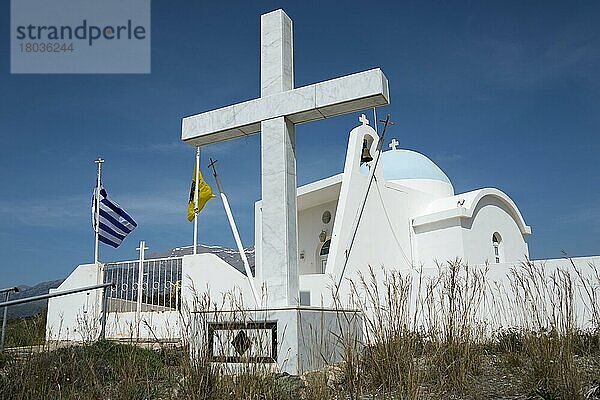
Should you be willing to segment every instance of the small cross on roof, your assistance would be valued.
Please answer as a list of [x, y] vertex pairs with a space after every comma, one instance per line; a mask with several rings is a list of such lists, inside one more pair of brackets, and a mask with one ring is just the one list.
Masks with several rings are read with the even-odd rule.
[[396, 138], [393, 138], [390, 144], [389, 143], [389, 147], [393, 150], [397, 150], [396, 147], [400, 144], [399, 141], [398, 142]]
[[359, 118], [359, 120], [362, 124], [363, 125], [368, 125], [369, 123], [369, 122], [365, 114], [361, 114]]

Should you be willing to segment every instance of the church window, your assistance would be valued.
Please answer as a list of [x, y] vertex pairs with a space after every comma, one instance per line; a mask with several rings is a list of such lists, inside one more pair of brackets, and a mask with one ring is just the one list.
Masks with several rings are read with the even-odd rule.
[[500, 263], [501, 261], [501, 248], [500, 250], [501, 242], [502, 240], [500, 235], [497, 232], [493, 234], [492, 238], [493, 248], [493, 252], [495, 263]]
[[324, 242], [319, 252], [319, 259], [320, 267], [321, 271], [319, 272], [323, 273], [325, 272], [326, 264], [329, 252], [331, 239], [329, 239]]
[[331, 240], [329, 239], [330, 240], [326, 240], [321, 248], [320, 255], [322, 256], [324, 255], [328, 255], [329, 251], [330, 245]]

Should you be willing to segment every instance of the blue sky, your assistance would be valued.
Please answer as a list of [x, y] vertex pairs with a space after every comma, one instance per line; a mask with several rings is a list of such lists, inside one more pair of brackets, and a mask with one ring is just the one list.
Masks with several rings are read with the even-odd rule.
[[[390, 81], [391, 105], [380, 109], [379, 114], [391, 113], [396, 124], [389, 133], [405, 147], [426, 154], [446, 172], [458, 193], [486, 186], [499, 187], [514, 199], [534, 233], [529, 242], [532, 258], [560, 257], [562, 249], [573, 255], [600, 254], [600, 29], [600, 2], [499, 1], [495, 2], [350, 2], [256, 2], [156, 1], [152, 3], [152, 73], [147, 75], [11, 75], [9, 53], [9, 1], [0, 5], [0, 187], [0, 285], [29, 284], [67, 276], [77, 264], [93, 260], [93, 241], [89, 205], [96, 172], [93, 160], [99, 156], [105, 158], [103, 182], [110, 195], [134, 216], [139, 225], [118, 250], [102, 246], [102, 261], [135, 259], [138, 240], [147, 240], [151, 252], [192, 243], [192, 225], [186, 221], [186, 205], [195, 149], [180, 142], [181, 117], [257, 97], [259, 93], [259, 14], [281, 7], [294, 19], [295, 61], [295, 85], [300, 86], [380, 66]], [[260, 196], [260, 155], [258, 135], [205, 147], [203, 154], [218, 159], [221, 176], [246, 246], [253, 243], [253, 204]], [[358, 123], [354, 114], [302, 125], [297, 128], [297, 168], [299, 185], [341, 172], [348, 131]], [[200, 218], [200, 238], [202, 243], [234, 245], [220, 202], [210, 201]]]

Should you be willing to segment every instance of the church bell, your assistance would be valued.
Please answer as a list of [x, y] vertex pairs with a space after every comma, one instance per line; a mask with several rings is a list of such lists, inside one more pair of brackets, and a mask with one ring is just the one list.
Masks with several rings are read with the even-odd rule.
[[361, 158], [361, 163], [364, 163], [369, 162], [373, 160], [373, 158], [370, 154], [370, 153], [367, 141], [365, 138], [363, 141], [362, 155]]

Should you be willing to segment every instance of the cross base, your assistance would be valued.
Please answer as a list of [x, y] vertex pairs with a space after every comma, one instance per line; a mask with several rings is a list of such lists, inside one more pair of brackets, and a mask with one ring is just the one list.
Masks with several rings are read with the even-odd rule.
[[362, 343], [362, 318], [360, 312], [353, 310], [341, 310], [311, 307], [288, 307], [268, 310], [247, 310], [196, 312], [192, 314], [193, 334], [190, 345], [191, 355], [197, 359], [205, 357], [212, 363], [223, 367], [226, 373], [234, 374], [242, 371], [275, 372], [297, 375], [343, 361], [344, 352], [348, 346], [353, 346], [355, 351], [359, 351]]

